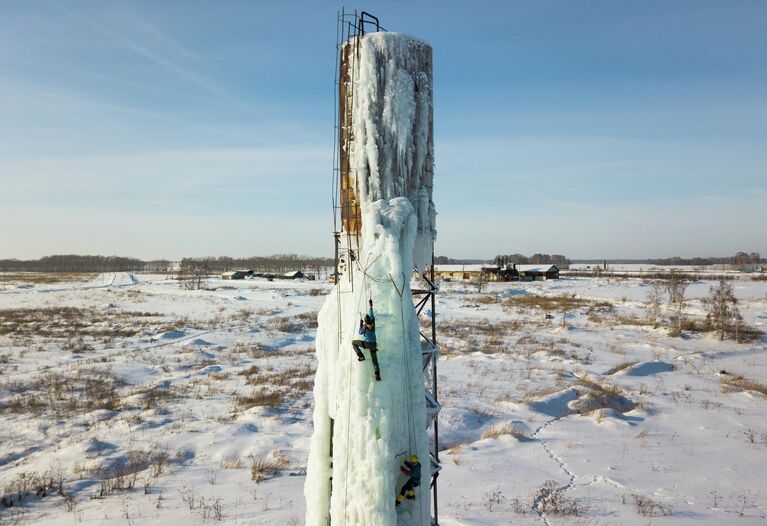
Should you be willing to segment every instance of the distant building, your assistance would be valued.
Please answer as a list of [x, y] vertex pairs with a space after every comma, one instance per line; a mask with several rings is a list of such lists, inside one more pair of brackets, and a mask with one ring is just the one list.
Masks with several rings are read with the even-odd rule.
[[290, 279], [302, 279], [306, 277], [304, 273], [300, 271], [290, 271], [292, 272], [287, 272], [282, 275], [283, 278]]
[[475, 264], [462, 265], [460, 264], [446, 264], [442, 265], [434, 265], [435, 278], [447, 281], [471, 281], [476, 279], [481, 272], [488, 274], [488, 280], [493, 281], [498, 280], [493, 277], [497, 271], [497, 267], [489, 265]]
[[447, 264], [445, 265], [434, 265], [435, 277], [444, 281], [469, 282], [476, 280], [480, 273], [484, 273], [486, 281], [540, 281], [554, 279], [559, 279], [559, 268], [555, 265], [548, 264], [530, 265], [519, 265], [513, 264], [500, 267], [495, 265], [471, 264], [467, 265], [455, 264]]
[[245, 278], [245, 274], [240, 271], [229, 271], [231, 272], [226, 272], [221, 275], [221, 279], [228, 280], [241, 280]]
[[518, 279], [522, 281], [540, 281], [554, 279], [559, 279], [559, 269], [556, 265], [546, 264], [540, 264], [538, 265], [530, 264], [528, 265], [512, 265], [512, 269], [516, 270], [518, 274]]

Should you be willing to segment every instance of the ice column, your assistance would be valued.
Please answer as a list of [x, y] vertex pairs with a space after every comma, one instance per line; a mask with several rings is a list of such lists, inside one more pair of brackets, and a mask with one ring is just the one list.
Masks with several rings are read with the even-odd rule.
[[[305, 490], [307, 506], [306, 525], [425, 526], [430, 524], [429, 459], [419, 326], [410, 291], [412, 269], [429, 263], [435, 235], [435, 209], [432, 201], [433, 169], [431, 48], [428, 44], [408, 36], [394, 33], [374, 33], [352, 39], [346, 46], [354, 46], [352, 125], [354, 138], [349, 143], [350, 169], [358, 188], [362, 222], [360, 248], [352, 264], [329, 295], [320, 312], [316, 346], [318, 362], [314, 391], [314, 425]], [[374, 301], [382, 382], [374, 381], [369, 352], [365, 362], [358, 362], [350, 344], [357, 335], [358, 320], [366, 313], [368, 298]], [[395, 508], [395, 496], [404, 480], [399, 471], [400, 464], [411, 454], [418, 454], [422, 465], [422, 480], [414, 501], [405, 501], [400, 508]]]

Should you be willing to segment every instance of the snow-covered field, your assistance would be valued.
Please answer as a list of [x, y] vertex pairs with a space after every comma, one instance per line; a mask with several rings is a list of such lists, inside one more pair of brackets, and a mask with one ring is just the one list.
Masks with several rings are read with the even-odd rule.
[[[303, 482], [310, 438], [316, 314], [331, 286], [314, 282], [209, 280], [209, 290], [186, 291], [164, 276], [109, 274], [84, 282], [24, 285], [0, 279], [0, 489], [4, 496], [0, 524], [261, 524], [298, 525], [304, 522]], [[680, 338], [645, 323], [647, 286], [638, 280], [563, 279], [559, 281], [489, 285], [481, 294], [460, 284], [443, 284], [438, 299], [441, 457], [444, 467], [438, 483], [441, 525], [539, 524], [628, 525], [665, 524], [767, 524], [767, 397], [753, 390], [767, 387], [767, 340], [738, 344], [709, 333], [685, 332]], [[733, 285], [746, 324], [767, 331], [767, 283], [742, 279]], [[688, 287], [688, 316], [701, 316], [711, 282], [699, 282]]]

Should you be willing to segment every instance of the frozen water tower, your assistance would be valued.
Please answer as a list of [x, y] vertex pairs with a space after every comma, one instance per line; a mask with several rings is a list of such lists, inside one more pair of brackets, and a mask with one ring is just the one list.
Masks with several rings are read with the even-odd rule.
[[[437, 481], [440, 469], [438, 432], [437, 359], [433, 249], [436, 233], [433, 194], [433, 162], [432, 48], [426, 42], [403, 34], [385, 32], [376, 17], [366, 13], [340, 12], [338, 21], [336, 125], [337, 137], [333, 174], [334, 239], [336, 262], [336, 283], [320, 312], [316, 347], [318, 364], [314, 390], [314, 425], [305, 488], [307, 507], [306, 524], [317, 526], [425, 526], [438, 524]], [[360, 363], [352, 349], [352, 340], [359, 339], [358, 324], [371, 302], [375, 305], [375, 327], [382, 380], [377, 381], [372, 373], [370, 356]], [[400, 465], [415, 454], [421, 463], [420, 483], [398, 507], [395, 498], [404, 491]], [[417, 277], [419, 285], [411, 290], [411, 280]]]

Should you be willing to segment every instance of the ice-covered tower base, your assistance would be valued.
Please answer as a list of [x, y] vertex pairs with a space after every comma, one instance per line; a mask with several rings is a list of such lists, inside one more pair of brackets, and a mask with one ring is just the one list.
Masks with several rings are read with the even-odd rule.
[[[405, 526], [430, 525], [430, 467], [419, 326], [411, 295], [410, 282], [414, 265], [422, 269], [433, 253], [435, 211], [432, 199], [433, 163], [431, 47], [419, 40], [396, 33], [376, 33], [350, 38], [343, 49], [349, 70], [342, 91], [351, 90], [342, 107], [348, 126], [342, 134], [341, 156], [347, 168], [343, 175], [350, 201], [358, 209], [344, 215], [344, 244], [345, 270], [320, 312], [316, 347], [318, 362], [314, 391], [314, 425], [305, 490], [307, 505], [306, 525]], [[374, 381], [369, 352], [365, 362], [358, 362], [351, 345], [370, 298], [374, 303], [382, 381]], [[395, 497], [405, 479], [400, 474], [399, 466], [413, 453], [421, 459], [422, 477], [415, 499], [395, 508]]]

